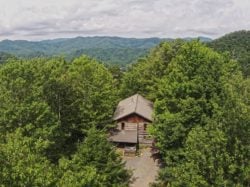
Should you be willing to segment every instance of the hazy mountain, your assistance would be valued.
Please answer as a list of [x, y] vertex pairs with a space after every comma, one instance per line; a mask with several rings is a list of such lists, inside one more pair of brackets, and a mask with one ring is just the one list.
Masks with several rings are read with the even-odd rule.
[[[5, 40], [0, 42], [0, 51], [15, 55], [15, 56], [29, 58], [29, 57], [50, 56], [63, 56], [67, 59], [71, 59], [80, 55], [85, 54], [103, 61], [112, 63], [121, 64], [125, 64], [130, 63], [142, 56], [146, 54], [150, 48], [154, 47], [162, 41], [168, 41], [173, 39], [167, 38], [168, 39], [154, 38], [147, 38], [143, 39], [133, 38], [107, 37], [77, 37], [75, 38], [63, 38], [50, 40], [36, 41], [17, 40], [13, 41], [9, 40]], [[201, 41], [207, 41], [212, 40], [208, 38], [199, 37]], [[188, 41], [194, 38], [186, 38]]]
[[4, 52], [0, 52], [0, 64], [7, 62], [7, 60], [11, 58], [16, 58], [14, 56]]
[[246, 76], [250, 76], [250, 31], [239, 31], [231, 33], [230, 33], [209, 43], [208, 42], [208, 46], [220, 52], [228, 52], [231, 57], [239, 62], [242, 68], [243, 72]]

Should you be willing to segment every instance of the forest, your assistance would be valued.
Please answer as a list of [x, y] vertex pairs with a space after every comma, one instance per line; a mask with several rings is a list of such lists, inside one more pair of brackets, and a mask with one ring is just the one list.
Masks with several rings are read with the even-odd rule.
[[[109, 130], [114, 127], [112, 116], [118, 101], [133, 94], [138, 93], [154, 102], [154, 121], [149, 131], [156, 141], [156, 145], [160, 152], [163, 165], [153, 186], [157, 187], [202, 186], [206, 187], [215, 186], [250, 186], [250, 81], [248, 67], [249, 42], [238, 48], [240, 52], [227, 48], [229, 42], [233, 46], [239, 45], [227, 35], [225, 40], [219, 39], [208, 44], [197, 40], [188, 41], [179, 39], [171, 41], [163, 41], [134, 63], [130, 64], [125, 70], [117, 66], [105, 64], [88, 56], [80, 56], [69, 62], [62, 57], [44, 57], [28, 59], [21, 59], [3, 53], [0, 69], [0, 186], [56, 186], [75, 187], [129, 186], [132, 173], [124, 167], [125, 164], [113, 145], [107, 140]], [[242, 38], [250, 32], [241, 31]]]
[[135, 61], [140, 57], [145, 56], [149, 49], [159, 44], [163, 39], [155, 38], [142, 39], [130, 38], [108, 37], [77, 37], [75, 38], [71, 38], [37, 41], [15, 40], [17, 41], [5, 40], [0, 42], [0, 51], [13, 55], [18, 57], [27, 59], [37, 57], [53, 57], [57, 56], [64, 57], [67, 61], [71, 61], [76, 58], [82, 55], [86, 55], [93, 58], [106, 63], [117, 64], [124, 66], [129, 63]]
[[[53, 57], [57, 56], [64, 57], [67, 61], [71, 61], [76, 58], [82, 55], [86, 55], [90, 57], [94, 58], [104, 63], [111, 64], [117, 64], [123, 67], [132, 62], [135, 62], [138, 58], [146, 56], [146, 55], [152, 47], [154, 47], [163, 41], [170, 41], [174, 39], [168, 38], [131, 38], [109, 37], [103, 37], [97, 36], [95, 37], [86, 37], [66, 38], [49, 40], [37, 41], [15, 40], [14, 41], [8, 40], [4, 40], [0, 42], [0, 51], [9, 54], [13, 55], [18, 57], [27, 59], [37, 57]], [[202, 41], [211, 41], [211, 39], [203, 37], [197, 37]], [[183, 38], [186, 40], [191, 40], [195, 38]]]
[[207, 44], [210, 48], [211, 47], [217, 51], [227, 53], [233, 59], [237, 60], [240, 64], [244, 75], [249, 76], [250, 74], [250, 31], [246, 31], [245, 30], [241, 31], [230, 33]]

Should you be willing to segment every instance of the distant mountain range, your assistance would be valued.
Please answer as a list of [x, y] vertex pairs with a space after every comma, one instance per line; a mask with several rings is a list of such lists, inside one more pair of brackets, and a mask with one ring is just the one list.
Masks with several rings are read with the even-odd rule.
[[237, 60], [241, 66], [244, 75], [250, 77], [250, 31], [242, 30], [243, 31], [238, 31], [227, 34], [226, 35], [219, 38], [208, 43], [207, 45], [212, 48], [219, 52], [227, 52], [230, 56], [233, 59]]
[[[69, 60], [79, 56], [85, 54], [92, 57], [104, 62], [124, 65], [132, 62], [141, 57], [145, 56], [150, 49], [158, 44], [163, 41], [170, 41], [174, 39], [168, 38], [148, 38], [142, 39], [132, 38], [110, 37], [96, 37], [83, 37], [55, 39], [51, 40], [35, 41], [17, 40], [13, 41], [9, 40], [4, 40], [0, 42], [0, 52], [7, 53], [19, 57], [28, 58], [46, 56], [44, 57], [58, 56], [62, 56]], [[202, 37], [198, 37], [201, 41], [206, 42], [212, 41], [210, 38]], [[182, 38], [185, 40], [192, 40], [197, 38]]]

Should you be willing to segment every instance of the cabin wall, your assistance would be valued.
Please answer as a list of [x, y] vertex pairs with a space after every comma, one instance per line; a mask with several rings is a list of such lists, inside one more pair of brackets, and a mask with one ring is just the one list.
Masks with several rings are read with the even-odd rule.
[[124, 122], [121, 122], [117, 123], [117, 129], [122, 130], [137, 130], [137, 126], [136, 123], [131, 123], [123, 121]]
[[135, 114], [131, 114], [133, 115], [130, 115], [118, 120], [117, 122], [119, 123], [120, 122], [126, 122], [135, 123], [148, 122], [149, 124], [150, 121], [142, 117]]
[[139, 143], [142, 144], [151, 144], [152, 140], [152, 139], [148, 133], [147, 130], [150, 125], [150, 121], [147, 120], [138, 115], [134, 114], [121, 119], [118, 121], [117, 122], [117, 129], [122, 130], [136, 130], [138, 131], [138, 135]]

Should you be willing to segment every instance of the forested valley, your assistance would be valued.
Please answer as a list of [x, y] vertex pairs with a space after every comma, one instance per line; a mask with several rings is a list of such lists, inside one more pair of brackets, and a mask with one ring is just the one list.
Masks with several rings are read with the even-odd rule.
[[125, 70], [115, 65], [108, 65], [86, 56], [81, 56], [69, 62], [60, 57], [50, 58], [44, 58], [20, 59], [4, 53], [0, 67], [0, 186], [56, 186], [75, 187], [129, 186], [132, 172], [126, 169], [121, 157], [116, 151], [114, 146], [108, 140], [108, 132], [114, 125], [112, 118], [113, 113], [118, 101], [133, 94], [138, 93], [154, 102], [154, 121], [149, 131], [156, 141], [156, 145], [160, 152], [161, 158], [163, 164], [156, 181], [151, 185], [156, 187], [175, 186], [219, 186], [250, 186], [250, 82], [248, 66], [249, 42], [239, 49], [243, 52], [235, 56], [235, 50], [227, 50], [224, 46], [219, 49], [220, 39], [211, 45], [197, 40], [190, 41], [178, 40], [162, 42], [148, 52], [146, 56], [129, 65]]

